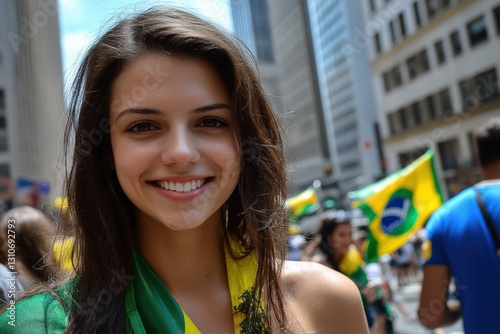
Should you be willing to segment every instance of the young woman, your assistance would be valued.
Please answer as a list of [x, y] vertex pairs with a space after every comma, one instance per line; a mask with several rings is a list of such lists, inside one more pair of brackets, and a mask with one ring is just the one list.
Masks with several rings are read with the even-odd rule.
[[[90, 48], [77, 75], [71, 107], [67, 141], [74, 141], [73, 162], [68, 181], [68, 204], [76, 226], [75, 249], [75, 277], [47, 292], [41, 292], [16, 303], [16, 318], [27, 324], [36, 323], [44, 326], [26, 327], [28, 332], [105, 333], [367, 333], [359, 292], [350, 280], [317, 263], [286, 263], [286, 219], [283, 208], [287, 183], [279, 123], [247, 58], [230, 38], [212, 25], [189, 13], [174, 9], [155, 8], [118, 22]], [[0, 318], [0, 333], [9, 332], [6, 311]]]
[[351, 221], [346, 212], [330, 210], [323, 213], [320, 218], [320, 228], [317, 239], [312, 241], [306, 248], [303, 259], [320, 263], [325, 265], [348, 276], [359, 288], [363, 296], [363, 305], [365, 310], [366, 318], [372, 334], [383, 334], [391, 332], [387, 327], [389, 316], [383, 296], [383, 292], [381, 288], [383, 279], [381, 269], [378, 264], [370, 264], [369, 267], [365, 265], [361, 253], [356, 246], [352, 237], [353, 231]]
[[49, 220], [42, 211], [36, 209], [28, 206], [20, 206], [7, 211], [3, 216], [0, 222], [0, 262], [7, 267], [11, 267], [16, 273], [17, 278], [16, 282], [26, 290], [30, 290], [33, 286], [47, 281], [56, 274], [57, 270], [54, 260], [50, 253], [52, 242], [55, 235], [55, 227]]

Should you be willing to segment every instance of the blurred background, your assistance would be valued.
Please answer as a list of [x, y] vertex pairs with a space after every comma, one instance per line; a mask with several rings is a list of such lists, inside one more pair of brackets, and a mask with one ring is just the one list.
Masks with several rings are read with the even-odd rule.
[[[291, 233], [315, 232], [318, 212], [330, 209], [350, 209], [349, 193], [369, 185], [410, 164], [430, 148], [435, 152], [435, 167], [444, 198], [448, 199], [481, 179], [472, 134], [473, 129], [500, 114], [500, 93], [498, 77], [500, 66], [500, 0], [219, 0], [215, 1], [51, 0], [0, 0], [0, 213], [23, 204], [51, 213], [60, 196], [64, 172], [62, 137], [67, 96], [78, 63], [89, 44], [103, 31], [121, 16], [157, 5], [169, 5], [194, 11], [233, 33], [247, 45], [255, 56], [265, 88], [286, 129], [286, 152], [290, 177], [290, 197], [306, 204], [297, 219], [300, 230]], [[354, 226], [366, 225], [366, 220], [360, 212], [350, 211]], [[414, 308], [418, 291], [409, 289], [408, 307]], [[88, 133], [89, 140], [100, 141], [102, 132]], [[407, 329], [407, 333], [426, 333], [416, 325]]]

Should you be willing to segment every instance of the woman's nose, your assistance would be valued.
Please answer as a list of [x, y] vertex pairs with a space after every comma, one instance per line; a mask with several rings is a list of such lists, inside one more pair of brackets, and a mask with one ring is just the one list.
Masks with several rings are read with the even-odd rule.
[[162, 149], [161, 158], [163, 162], [168, 165], [179, 166], [181, 167], [196, 163], [199, 160], [200, 154], [198, 150], [197, 141], [195, 137], [188, 129], [182, 128], [176, 128], [170, 130], [162, 144], [164, 146]]

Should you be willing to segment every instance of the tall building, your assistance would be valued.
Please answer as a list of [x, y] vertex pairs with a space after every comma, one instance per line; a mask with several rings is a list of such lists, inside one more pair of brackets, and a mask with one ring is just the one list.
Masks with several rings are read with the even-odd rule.
[[300, 0], [273, 0], [267, 2], [273, 47], [274, 56], [278, 71], [279, 84], [284, 103], [285, 128], [287, 129], [287, 154], [293, 190], [297, 191], [309, 186], [317, 179], [323, 180], [327, 177], [330, 160], [330, 151], [328, 147], [327, 138], [323, 125], [323, 116], [314, 56], [313, 52], [308, 12], [305, 2]]
[[[57, 2], [53, 0], [8, 0], [0, 2], [0, 201], [16, 204], [33, 204], [40, 206], [47, 200], [59, 195], [62, 182], [62, 174], [59, 167], [64, 113], [63, 98], [62, 67]], [[39, 198], [39, 203], [33, 203]]]
[[365, 34], [371, 40], [368, 44], [381, 131], [388, 170], [392, 171], [406, 165], [428, 148], [433, 148], [436, 153], [436, 165], [446, 193], [451, 196], [479, 180], [480, 174], [475, 162], [476, 157], [472, 137], [473, 130], [494, 116], [500, 116], [500, 97], [498, 76], [500, 68], [500, 0], [426, 0], [400, 1], [370, 0], [363, 2], [366, 21]]
[[360, 1], [336, 0], [310, 0], [305, 2], [308, 8], [320, 91], [322, 100], [322, 112], [333, 168], [332, 179], [338, 182], [341, 190], [347, 192], [375, 182], [383, 173], [379, 151], [377, 115], [373, 91], [367, 50], [363, 45], [365, 37], [361, 30], [364, 25], [364, 18], [361, 14], [362, 6]]
[[269, 18], [266, 0], [231, 0], [230, 4], [234, 29], [234, 33], [245, 45], [252, 53], [256, 60], [261, 81], [275, 108], [278, 112], [282, 112], [283, 104], [279, 86], [277, 68], [275, 62], [271, 37]]

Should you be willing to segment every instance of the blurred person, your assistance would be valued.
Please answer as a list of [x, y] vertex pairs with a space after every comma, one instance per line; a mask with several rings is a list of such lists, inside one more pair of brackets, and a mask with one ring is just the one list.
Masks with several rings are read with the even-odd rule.
[[[281, 127], [250, 59], [229, 34], [197, 16], [180, 9], [154, 7], [143, 12], [127, 15], [109, 28], [88, 48], [74, 84], [65, 144], [72, 148], [72, 163], [66, 186], [68, 205], [75, 227], [75, 266], [72, 277], [23, 298], [16, 303], [16, 316], [21, 319], [14, 329], [7, 325], [7, 312], [0, 313], [0, 332], [5, 333], [174, 333], [330, 333], [361, 334], [368, 333], [359, 292], [351, 280], [333, 270], [317, 264], [286, 260], [287, 217], [284, 210], [287, 182]], [[103, 128], [106, 124], [99, 146], [88, 143], [87, 133]]]
[[[345, 211], [341, 210], [337, 211], [333, 210], [328, 210], [319, 216], [320, 225], [318, 237], [306, 246], [302, 260], [318, 262], [342, 273], [352, 279], [359, 288], [363, 298], [363, 304], [365, 311], [365, 315], [370, 328], [370, 333], [379, 334], [391, 333], [391, 326], [390, 315], [383, 294], [381, 287], [383, 280], [379, 264], [373, 263], [366, 266], [359, 251], [352, 241], [353, 229], [351, 221]], [[361, 232], [358, 236], [362, 237]]]
[[56, 266], [52, 257], [51, 248], [54, 240], [55, 232], [55, 228], [42, 211], [28, 206], [21, 206], [12, 209], [5, 213], [0, 222], [0, 262], [8, 267], [8, 261], [9, 239], [15, 240], [15, 268], [17, 278], [24, 289], [28, 289], [40, 283], [47, 282], [57, 274]]
[[396, 251], [392, 255], [393, 262], [395, 266], [398, 284], [398, 288], [411, 284], [416, 282], [416, 264], [417, 260], [416, 256], [415, 247], [411, 241], [408, 241]]
[[[483, 180], [475, 185], [466, 189], [446, 202], [441, 208], [434, 212], [426, 226], [427, 239], [423, 247], [423, 254], [426, 259], [423, 270], [423, 278], [418, 315], [422, 324], [431, 329], [452, 324], [462, 316], [463, 320], [464, 332], [468, 334], [495, 334], [499, 332], [500, 324], [498, 317], [498, 304], [500, 300], [500, 245], [496, 244], [494, 235], [500, 234], [500, 117], [495, 117], [474, 132], [478, 155], [478, 163], [483, 175]], [[456, 296], [450, 294], [452, 277], [454, 277]], [[488, 228], [486, 215], [491, 221], [494, 231]], [[480, 202], [484, 203], [485, 216], [482, 212]]]
[[[385, 254], [380, 257], [378, 263], [373, 263], [365, 265], [365, 270], [368, 280], [374, 282], [381, 287], [383, 294], [383, 299], [387, 304], [383, 305], [389, 316], [386, 322], [386, 327], [390, 327], [393, 323], [392, 319], [394, 315], [392, 311], [392, 305], [394, 305], [407, 321], [413, 321], [414, 319], [404, 304], [400, 300], [398, 295], [393, 292], [393, 278], [392, 269], [390, 263], [392, 259], [390, 254]], [[363, 258], [365, 253], [368, 232], [362, 228], [358, 228], [358, 230], [353, 233], [353, 242]]]

